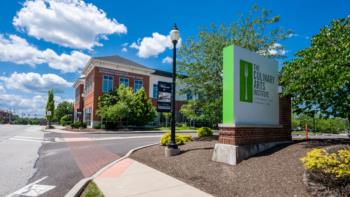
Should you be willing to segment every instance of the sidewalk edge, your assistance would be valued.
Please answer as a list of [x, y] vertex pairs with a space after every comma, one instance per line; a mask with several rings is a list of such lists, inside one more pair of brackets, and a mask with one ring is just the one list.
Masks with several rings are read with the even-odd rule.
[[140, 149], [155, 145], [160, 144], [158, 143], [152, 143], [154, 144], [143, 145], [145, 146], [140, 146], [130, 150], [129, 152], [122, 157], [114, 161], [113, 161], [102, 168], [94, 174], [92, 176], [81, 179], [78, 183], [76, 183], [73, 187], [65, 196], [66, 197], [77, 197], [82, 191], [84, 189], [86, 184], [91, 180], [92, 180], [97, 177], [103, 172], [109, 168], [113, 165], [128, 157], [134, 152]]

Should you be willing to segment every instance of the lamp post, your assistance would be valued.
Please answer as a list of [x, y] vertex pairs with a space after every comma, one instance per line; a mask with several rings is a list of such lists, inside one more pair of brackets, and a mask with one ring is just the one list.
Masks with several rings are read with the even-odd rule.
[[180, 153], [180, 150], [177, 145], [175, 139], [175, 122], [176, 124], [175, 115], [175, 108], [176, 88], [176, 46], [180, 38], [180, 34], [176, 25], [176, 23], [170, 33], [170, 37], [173, 44], [173, 67], [172, 80], [171, 109], [171, 118], [172, 116], [171, 123], [171, 141], [168, 145], [165, 151], [166, 156], [172, 156], [176, 155]]

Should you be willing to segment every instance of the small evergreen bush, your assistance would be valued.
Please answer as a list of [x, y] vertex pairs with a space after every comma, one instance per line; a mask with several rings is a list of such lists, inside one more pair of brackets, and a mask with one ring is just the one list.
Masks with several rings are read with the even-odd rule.
[[87, 127], [86, 123], [81, 121], [76, 121], [78, 122], [71, 123], [70, 127], [71, 126], [73, 128], [86, 128]]
[[70, 115], [65, 115], [60, 119], [60, 123], [63, 127], [64, 126], [72, 124], [72, 117], [71, 119]]
[[[175, 141], [177, 145], [182, 145], [192, 140], [192, 136], [189, 134], [182, 134], [176, 133], [175, 137]], [[167, 133], [164, 133], [160, 140], [160, 144], [163, 146], [164, 146], [170, 143], [171, 141], [171, 136], [170, 132], [165, 132]]]
[[101, 129], [102, 125], [103, 124], [99, 123], [93, 126], [95, 127], [92, 128], [97, 129]]
[[198, 129], [197, 132], [198, 137], [208, 137], [213, 135], [213, 132], [210, 128], [206, 127], [202, 127]]

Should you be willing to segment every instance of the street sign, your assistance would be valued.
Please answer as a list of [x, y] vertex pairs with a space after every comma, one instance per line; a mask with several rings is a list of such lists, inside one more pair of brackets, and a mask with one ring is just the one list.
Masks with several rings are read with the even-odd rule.
[[46, 114], [47, 116], [51, 116], [51, 111], [47, 111]]
[[157, 104], [157, 111], [160, 112], [171, 112], [171, 91], [172, 87], [171, 86], [172, 84], [168, 82], [163, 82], [159, 81], [158, 83], [158, 87]]

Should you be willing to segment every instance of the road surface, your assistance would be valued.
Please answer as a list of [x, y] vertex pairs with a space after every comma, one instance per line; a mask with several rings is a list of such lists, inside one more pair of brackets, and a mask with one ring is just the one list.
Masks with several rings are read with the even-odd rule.
[[148, 133], [132, 134], [75, 134], [65, 133], [43, 132], [43, 127], [37, 126], [26, 126], [0, 125], [0, 157], [1, 161], [0, 170], [0, 196], [35, 195], [55, 197], [59, 197], [63, 196], [82, 178], [90, 176], [109, 163], [125, 155], [129, 150], [140, 146], [158, 142], [161, 134]]

